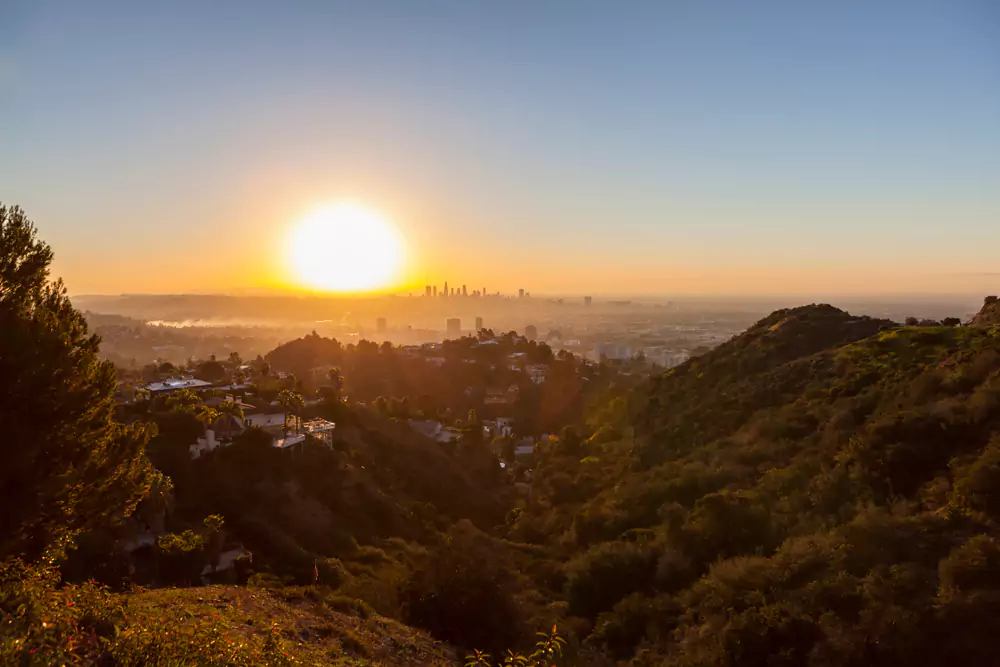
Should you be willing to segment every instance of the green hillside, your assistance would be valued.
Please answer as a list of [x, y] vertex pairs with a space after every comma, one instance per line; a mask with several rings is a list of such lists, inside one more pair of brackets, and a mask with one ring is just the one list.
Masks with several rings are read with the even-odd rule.
[[532, 498], [511, 530], [514, 537], [544, 544], [565, 563], [562, 595], [592, 644], [641, 664], [709, 665], [796, 664], [990, 664], [999, 601], [1000, 507], [1000, 331], [995, 327], [901, 326], [851, 315], [826, 305], [777, 311], [725, 345], [656, 378], [631, 401], [627, 439], [611, 442], [592, 439], [571, 451], [556, 444], [537, 465]]

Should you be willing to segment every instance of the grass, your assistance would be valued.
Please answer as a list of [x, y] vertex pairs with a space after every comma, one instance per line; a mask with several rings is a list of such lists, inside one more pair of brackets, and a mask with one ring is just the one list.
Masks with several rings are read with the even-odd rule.
[[212, 666], [331, 665], [337, 666], [458, 665], [454, 652], [448, 647], [403, 624], [370, 613], [362, 604], [352, 605], [328, 590], [298, 587], [275, 590], [226, 586], [148, 590], [142, 589], [115, 595], [92, 585], [57, 587], [54, 578], [36, 570], [0, 570], [0, 665], [98, 664], [124, 667], [200, 665]]

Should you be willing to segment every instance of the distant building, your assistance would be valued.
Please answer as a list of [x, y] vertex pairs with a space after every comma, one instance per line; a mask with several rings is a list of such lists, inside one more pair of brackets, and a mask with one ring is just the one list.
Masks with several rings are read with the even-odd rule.
[[481, 317], [476, 317], [475, 320], [475, 331], [477, 332], [482, 330], [483, 328], [483, 318]]
[[445, 443], [455, 441], [459, 439], [461, 434], [457, 429], [443, 426], [440, 422], [429, 420], [414, 420], [412, 419], [407, 421], [413, 430], [430, 439]]
[[459, 318], [448, 318], [447, 321], [447, 328], [446, 326], [447, 335], [452, 336], [461, 337], [461, 322]]
[[507, 392], [502, 389], [492, 388], [488, 388], [485, 393], [483, 400], [484, 404], [489, 405], [504, 405], [510, 403], [511, 399]]
[[537, 331], [537, 327], [533, 325], [527, 325], [524, 330], [524, 334], [526, 339], [533, 341], [537, 339], [538, 332]]
[[584, 299], [584, 305], [589, 308], [592, 304], [592, 297], [590, 296], [585, 296]]
[[443, 288], [443, 294], [446, 299], [449, 295], [449, 289], [448, 284], [449, 283], [445, 282]]
[[522, 288], [520, 288], [518, 292], [518, 297], [520, 298], [524, 298], [525, 294], [525, 290]]
[[437, 297], [438, 293], [438, 289], [437, 286], [433, 286], [433, 297]]
[[428, 298], [432, 296], [432, 288], [430, 285], [426, 285], [428, 286], [425, 286], [425, 297], [429, 297]]
[[547, 378], [548, 368], [545, 364], [532, 364], [525, 367], [525, 370], [532, 381], [536, 384], [543, 384]]
[[619, 360], [623, 360], [631, 358], [633, 352], [631, 347], [625, 346], [610, 342], [596, 344], [593, 351], [593, 357], [598, 360], [604, 359]]
[[190, 377], [183, 377], [181, 378], [173, 378], [151, 383], [144, 388], [152, 394], [170, 392], [183, 389], [201, 390], [212, 387], [212, 383]]
[[376, 332], [382, 334], [386, 333], [387, 327], [387, 322], [385, 317], [381, 317], [376, 319]]
[[461, 290], [461, 296], [466, 297], [468, 296], [467, 291], [467, 286], [463, 283]]

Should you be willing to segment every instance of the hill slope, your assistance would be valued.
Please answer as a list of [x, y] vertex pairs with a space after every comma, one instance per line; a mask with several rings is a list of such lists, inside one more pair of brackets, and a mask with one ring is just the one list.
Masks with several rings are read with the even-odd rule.
[[651, 665], [768, 664], [989, 664], [1000, 598], [1000, 526], [1000, 331], [991, 327], [901, 327], [886, 321], [857, 318], [826, 305], [777, 312], [726, 344], [655, 379], [632, 403], [631, 437], [619, 442], [592, 440], [573, 452], [556, 445], [539, 457], [530, 502], [512, 528], [513, 537], [545, 543], [564, 563], [563, 595], [570, 614], [588, 620], [590, 642], [620, 657]]
[[223, 586], [151, 590], [137, 589], [128, 593], [113, 594], [92, 585], [55, 587], [56, 580], [42, 570], [26, 568], [14, 562], [0, 567], [0, 615], [4, 620], [4, 630], [0, 639], [0, 664], [42, 665], [70, 663], [113, 665], [233, 665], [246, 666], [295, 665], [458, 665], [454, 651], [420, 632], [377, 615], [360, 602], [332, 594], [325, 588], [287, 588], [277, 591], [254, 588]]

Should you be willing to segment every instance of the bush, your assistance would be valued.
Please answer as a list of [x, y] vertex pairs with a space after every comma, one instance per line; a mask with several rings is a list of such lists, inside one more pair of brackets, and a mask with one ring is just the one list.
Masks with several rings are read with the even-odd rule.
[[617, 602], [631, 593], [642, 589], [652, 583], [656, 570], [656, 556], [652, 546], [631, 542], [606, 542], [592, 548], [569, 563], [566, 569], [566, 592], [570, 613], [594, 620], [602, 612], [610, 609]]
[[497, 547], [482, 535], [453, 531], [446, 542], [430, 554], [427, 562], [413, 574], [403, 588], [402, 598], [407, 622], [427, 629], [437, 638], [468, 649], [479, 647], [498, 650], [516, 644], [521, 635], [521, 611], [515, 599], [516, 574], [505, 562]]
[[361, 600], [347, 596], [341, 595], [335, 595], [324, 599], [323, 604], [333, 610], [343, 613], [354, 615], [364, 619], [370, 618], [375, 615], [375, 611], [368, 604]]

